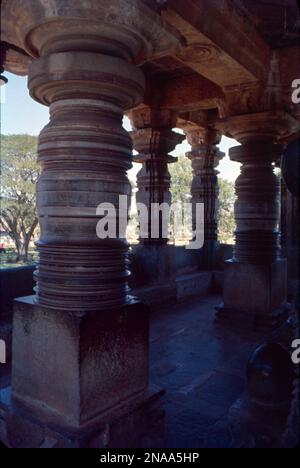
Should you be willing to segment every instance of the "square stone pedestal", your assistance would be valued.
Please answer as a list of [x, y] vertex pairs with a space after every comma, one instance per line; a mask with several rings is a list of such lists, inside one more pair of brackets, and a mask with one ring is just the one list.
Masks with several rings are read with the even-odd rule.
[[165, 284], [174, 281], [175, 273], [175, 265], [176, 261], [175, 256], [175, 249], [173, 245], [157, 244], [139, 244], [141, 245], [134, 246], [131, 258], [131, 263], [133, 274], [136, 284], [132, 285], [135, 287], [140, 287], [158, 284]]
[[215, 267], [217, 262], [217, 258], [219, 245], [219, 242], [214, 240], [206, 239], [204, 245], [201, 249], [195, 251], [195, 255], [197, 256], [198, 260], [199, 269], [203, 271], [204, 270], [205, 271], [214, 270]]
[[175, 253], [175, 249], [173, 245], [157, 244], [152, 245], [150, 244], [141, 244], [133, 247], [131, 258], [131, 266], [132, 278], [130, 282], [130, 286], [134, 292], [142, 301], [152, 305], [175, 302], [176, 298], [175, 266], [176, 262]]
[[136, 301], [122, 308], [79, 313], [52, 309], [35, 304], [33, 296], [17, 300], [15, 304], [13, 331], [13, 352], [11, 397], [9, 389], [3, 390], [5, 397], [2, 403], [2, 430], [0, 434], [3, 442], [12, 447], [38, 447], [46, 445], [73, 447], [89, 447], [138, 446], [151, 430], [151, 426], [161, 419], [162, 414], [158, 407], [160, 391], [148, 387], [148, 312], [144, 305]]
[[287, 316], [289, 309], [289, 305], [287, 302], [287, 264], [286, 259], [280, 259], [271, 264], [251, 264], [239, 263], [232, 260], [226, 262], [223, 297], [225, 302], [218, 308], [218, 320], [225, 320], [233, 325], [239, 325], [246, 328], [268, 328], [276, 325], [280, 325]]

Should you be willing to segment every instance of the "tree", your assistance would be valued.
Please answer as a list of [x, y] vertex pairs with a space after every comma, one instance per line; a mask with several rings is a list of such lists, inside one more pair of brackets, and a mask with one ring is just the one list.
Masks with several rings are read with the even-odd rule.
[[[218, 225], [218, 235], [220, 243], [234, 243], [234, 233], [236, 225], [234, 215], [234, 205], [236, 197], [235, 194], [234, 184], [226, 180], [219, 177], [218, 182], [220, 191], [219, 196]], [[169, 166], [172, 181], [171, 185], [172, 201], [174, 203], [188, 203], [191, 199], [191, 186], [193, 177], [191, 163], [186, 156], [178, 156], [178, 162]]]
[[169, 170], [171, 177], [171, 183], [172, 203], [178, 203], [180, 204], [189, 203], [191, 199], [191, 187], [193, 176], [191, 162], [186, 156], [182, 155], [178, 157], [178, 162], [173, 164], [169, 164]]
[[218, 224], [218, 235], [220, 243], [234, 243], [234, 233], [236, 226], [234, 214], [234, 205], [236, 198], [234, 185], [233, 183], [219, 177], [218, 182], [220, 191], [219, 196]]
[[0, 228], [8, 235], [9, 235], [15, 244], [18, 255], [17, 261], [27, 262], [28, 258], [28, 250], [30, 242], [38, 225], [38, 220], [35, 205], [35, 186], [38, 177], [37, 154], [37, 138], [29, 135], [1, 135], [1, 195]]
[[[236, 226], [234, 216], [234, 205], [236, 198], [235, 191], [233, 183], [219, 177], [218, 182], [220, 191], [219, 196], [218, 225], [218, 237], [220, 242], [226, 244], [234, 244], [234, 233]], [[178, 162], [169, 166], [172, 181], [171, 185], [172, 201], [174, 203], [187, 203], [191, 201], [191, 186], [193, 178], [193, 175], [191, 163], [186, 156], [178, 156]]]

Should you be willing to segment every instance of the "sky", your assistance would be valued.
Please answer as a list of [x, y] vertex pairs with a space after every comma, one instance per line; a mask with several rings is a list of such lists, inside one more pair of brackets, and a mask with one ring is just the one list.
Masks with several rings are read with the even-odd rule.
[[[8, 84], [1, 87], [1, 134], [22, 134], [27, 133], [33, 135], [38, 135], [42, 128], [48, 123], [49, 117], [48, 107], [42, 105], [34, 101], [29, 95], [26, 77], [21, 77], [5, 72], [5, 75], [8, 79]], [[226, 156], [221, 162], [217, 169], [220, 173], [220, 177], [233, 182], [238, 176], [240, 172], [240, 164], [230, 161], [228, 154], [229, 148], [238, 145], [236, 141], [223, 136], [220, 146], [221, 151], [225, 152]], [[172, 155], [179, 156], [189, 151], [190, 147], [185, 140], [181, 145], [178, 145]], [[129, 177], [134, 178], [137, 172], [140, 168], [140, 164], [135, 164]], [[129, 120], [125, 117], [124, 122], [124, 126], [127, 130], [131, 129]]]

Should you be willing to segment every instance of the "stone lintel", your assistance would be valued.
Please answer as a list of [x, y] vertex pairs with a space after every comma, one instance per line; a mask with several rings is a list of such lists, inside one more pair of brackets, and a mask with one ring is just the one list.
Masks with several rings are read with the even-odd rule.
[[[221, 86], [254, 80], [265, 80], [268, 74], [271, 55], [271, 50], [266, 42], [258, 32], [254, 24], [238, 12], [232, 1], [220, 1], [203, 0], [196, 2], [192, 0], [169, 0], [167, 10], [162, 14], [166, 20], [180, 31], [184, 31], [190, 39], [188, 47], [178, 54], [181, 60], [206, 78]], [[226, 67], [220, 67], [220, 58], [223, 63], [226, 63]]]

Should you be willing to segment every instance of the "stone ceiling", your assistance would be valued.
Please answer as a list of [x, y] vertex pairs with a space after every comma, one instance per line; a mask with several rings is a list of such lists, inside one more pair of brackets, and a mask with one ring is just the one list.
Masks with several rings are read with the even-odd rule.
[[271, 47], [284, 47], [299, 44], [300, 36], [299, 37], [300, 25], [300, 20], [299, 7], [296, 0], [241, 0], [236, 3], [240, 3], [241, 7], [246, 13], [250, 14], [258, 30], [268, 42]]
[[[197, 109], [215, 109], [219, 100], [223, 98], [224, 91], [247, 100], [258, 100], [260, 95], [252, 91], [253, 86], [260, 84], [267, 85], [271, 77], [280, 75], [281, 82], [286, 88], [287, 98], [290, 102], [290, 87], [292, 81], [297, 75], [300, 62], [297, 58], [298, 51], [300, 18], [296, 0], [139, 0], [148, 5], [160, 15], [166, 26], [177, 33], [181, 47], [158, 48], [143, 66], [151, 92], [157, 90], [160, 95], [168, 96], [163, 100], [185, 112]], [[1, 37], [5, 69], [21, 75], [26, 75], [32, 58], [19, 48], [12, 35], [6, 36], [5, 27]]]

